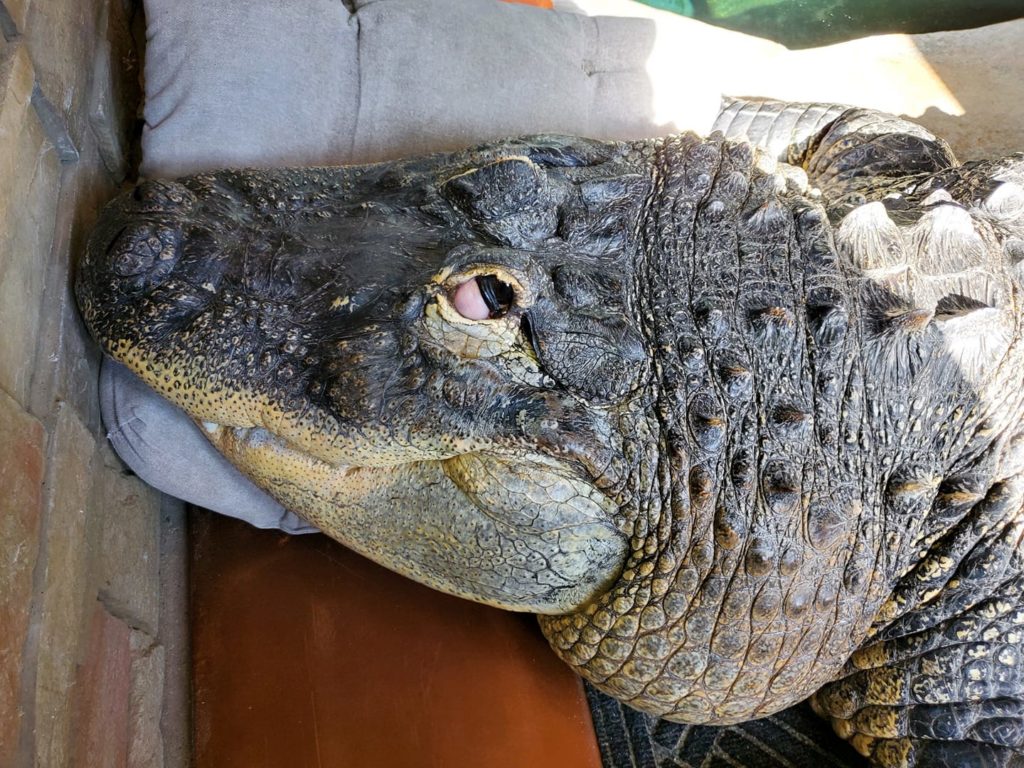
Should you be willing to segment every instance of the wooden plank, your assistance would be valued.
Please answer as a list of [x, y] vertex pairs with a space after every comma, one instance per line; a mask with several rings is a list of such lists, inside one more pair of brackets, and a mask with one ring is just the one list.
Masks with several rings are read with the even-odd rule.
[[563, 768], [600, 768], [600, 759], [580, 681], [552, 653], [532, 617], [499, 611], [434, 592], [376, 566], [323, 536], [286, 537], [203, 511], [193, 513], [191, 529], [192, 631], [196, 768], [284, 768], [358, 766], [385, 768], [559, 766]]

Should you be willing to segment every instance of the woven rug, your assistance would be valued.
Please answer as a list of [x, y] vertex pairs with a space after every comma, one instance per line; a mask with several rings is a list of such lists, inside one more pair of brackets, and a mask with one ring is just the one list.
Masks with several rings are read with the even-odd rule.
[[831, 730], [827, 723], [815, 715], [806, 703], [769, 717], [728, 727], [682, 725], [640, 713], [586, 685], [586, 691], [604, 768], [863, 768], [865, 761]]

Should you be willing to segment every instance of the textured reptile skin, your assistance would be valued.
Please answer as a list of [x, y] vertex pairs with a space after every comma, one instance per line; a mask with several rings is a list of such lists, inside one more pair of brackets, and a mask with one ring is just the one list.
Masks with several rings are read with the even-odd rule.
[[[878, 765], [1013, 765], [1024, 744], [1020, 541], [1024, 530], [1024, 333], [1020, 303], [1024, 241], [1024, 158], [959, 164], [943, 141], [901, 118], [832, 105], [727, 104], [717, 134], [614, 144], [558, 136], [510, 140], [451, 155], [354, 168], [222, 172], [142, 185], [109, 206], [90, 242], [76, 286], [84, 317], [101, 346], [201, 423], [213, 445], [280, 501], [357, 551], [435, 588], [500, 607], [536, 613], [554, 650], [596, 688], [637, 709], [679, 723], [730, 725], [774, 715], [807, 699], [855, 749]], [[682, 731], [655, 725], [657, 740]]]

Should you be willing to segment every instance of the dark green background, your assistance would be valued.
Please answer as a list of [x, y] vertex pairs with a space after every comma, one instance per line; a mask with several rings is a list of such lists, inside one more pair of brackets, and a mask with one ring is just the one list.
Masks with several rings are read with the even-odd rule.
[[811, 47], [878, 33], [915, 33], [976, 27], [1024, 16], [1024, 0], [982, 0], [978, 3], [966, 0], [639, 0], [648, 5], [673, 11], [720, 26], [772, 39], [791, 47]]

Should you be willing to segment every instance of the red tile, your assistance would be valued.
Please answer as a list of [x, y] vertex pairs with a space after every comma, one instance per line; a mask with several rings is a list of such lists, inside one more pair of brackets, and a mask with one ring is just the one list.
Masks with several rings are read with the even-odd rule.
[[23, 412], [17, 402], [0, 390], [0, 765], [13, 764], [21, 722], [22, 706], [19, 700], [21, 687], [22, 659], [31, 609], [33, 572], [38, 556], [45, 434], [40, 422]]
[[74, 753], [78, 762], [91, 768], [126, 768], [128, 755], [131, 670], [130, 628], [123, 622], [110, 615], [98, 602], [92, 618], [87, 654], [79, 672], [76, 688], [75, 743]]

